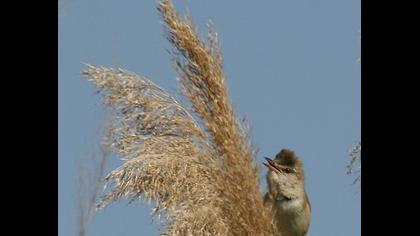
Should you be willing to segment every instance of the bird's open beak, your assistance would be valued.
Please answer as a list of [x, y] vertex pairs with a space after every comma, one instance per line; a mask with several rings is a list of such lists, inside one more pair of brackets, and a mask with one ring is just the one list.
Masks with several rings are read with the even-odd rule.
[[276, 172], [281, 172], [281, 171], [276, 165], [273, 160], [267, 157], [263, 157], [267, 160], [268, 163], [263, 163], [265, 166], [272, 170]]

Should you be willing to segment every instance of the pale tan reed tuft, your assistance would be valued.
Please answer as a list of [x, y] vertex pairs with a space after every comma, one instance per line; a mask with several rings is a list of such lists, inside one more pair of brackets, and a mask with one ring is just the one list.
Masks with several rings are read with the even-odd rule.
[[264, 206], [259, 184], [259, 170], [255, 163], [255, 154], [249, 129], [237, 118], [228, 95], [223, 72], [223, 58], [215, 31], [210, 32], [206, 43], [200, 40], [189, 19], [180, 20], [170, 1], [162, 0], [158, 7], [166, 27], [168, 40], [173, 45], [173, 60], [179, 77], [183, 95], [190, 101], [192, 111], [200, 120], [196, 122], [190, 112], [160, 87], [145, 78], [121, 69], [88, 66], [84, 73], [103, 93], [105, 104], [111, 111], [112, 121], [109, 130], [111, 147], [124, 161], [123, 165], [110, 173], [106, 178], [109, 187], [99, 206], [104, 207], [110, 202], [124, 198], [133, 200], [143, 197], [156, 200], [155, 214], [166, 216], [167, 229], [162, 235], [279, 235], [272, 221], [272, 215]]

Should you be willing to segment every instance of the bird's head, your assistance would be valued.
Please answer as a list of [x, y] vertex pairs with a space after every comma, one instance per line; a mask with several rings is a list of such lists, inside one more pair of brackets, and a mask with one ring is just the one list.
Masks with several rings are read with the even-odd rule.
[[269, 171], [267, 175], [269, 187], [272, 189], [276, 189], [282, 195], [289, 197], [293, 197], [302, 192], [302, 189], [304, 192], [304, 178], [303, 164], [295, 154], [294, 152], [288, 149], [282, 149], [276, 156], [274, 160], [270, 159], [272, 158], [264, 157], [268, 162], [263, 164], [268, 167]]

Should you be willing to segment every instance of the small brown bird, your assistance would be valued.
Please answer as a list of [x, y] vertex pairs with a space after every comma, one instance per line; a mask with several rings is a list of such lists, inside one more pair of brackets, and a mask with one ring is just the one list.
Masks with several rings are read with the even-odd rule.
[[305, 236], [309, 229], [311, 214], [311, 206], [305, 190], [305, 180], [302, 162], [298, 158], [293, 151], [286, 149], [282, 149], [276, 156], [275, 160], [265, 157], [268, 162], [263, 164], [269, 168], [267, 175], [268, 187], [268, 192], [265, 196], [264, 201], [265, 206], [270, 208], [273, 210], [275, 217], [275, 222], [282, 236]]

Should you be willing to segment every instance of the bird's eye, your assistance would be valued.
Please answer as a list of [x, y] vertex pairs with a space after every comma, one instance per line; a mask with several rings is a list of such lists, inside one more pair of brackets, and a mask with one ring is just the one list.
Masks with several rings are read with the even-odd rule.
[[284, 169], [286, 173], [290, 173], [294, 172], [293, 169], [289, 168], [286, 168]]

